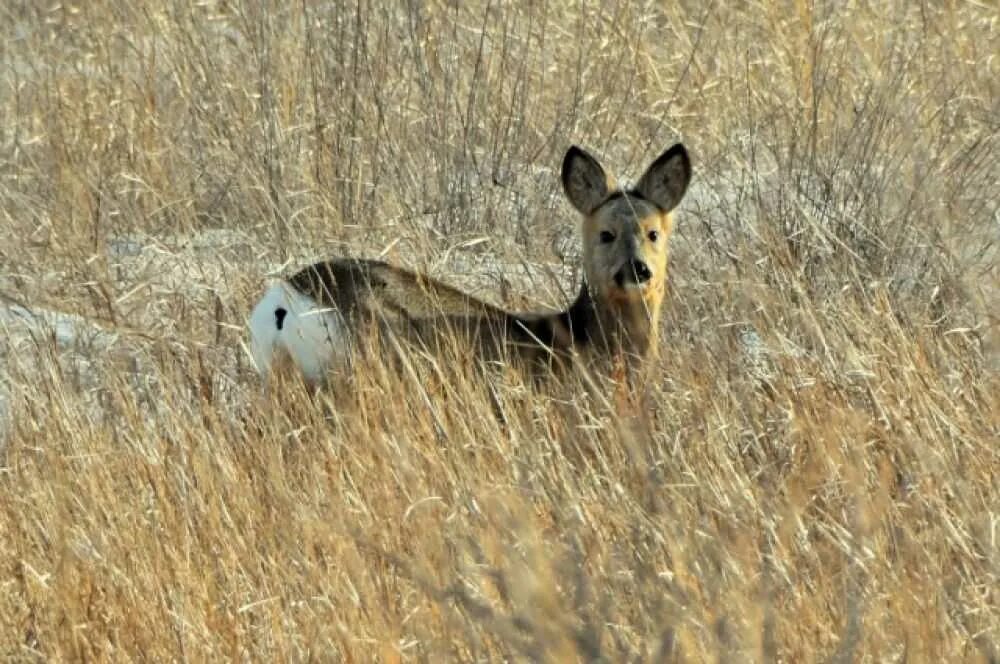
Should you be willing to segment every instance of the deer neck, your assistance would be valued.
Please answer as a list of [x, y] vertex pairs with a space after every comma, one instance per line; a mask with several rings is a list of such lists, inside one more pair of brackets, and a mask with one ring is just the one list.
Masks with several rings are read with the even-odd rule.
[[577, 298], [565, 315], [576, 338], [587, 341], [612, 356], [622, 354], [644, 359], [655, 353], [658, 337], [658, 326], [661, 298], [657, 297], [646, 298], [616, 299], [597, 298], [591, 292], [585, 281]]

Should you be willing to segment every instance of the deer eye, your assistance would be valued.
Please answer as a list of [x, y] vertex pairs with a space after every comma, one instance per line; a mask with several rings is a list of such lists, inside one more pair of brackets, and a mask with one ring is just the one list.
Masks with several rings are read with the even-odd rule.
[[607, 244], [613, 242], [615, 239], [615, 234], [609, 231], [601, 231], [599, 237], [601, 244]]
[[652, 231], [649, 231], [648, 236], [649, 240], [653, 242], [656, 242], [659, 236], [659, 235], [658, 231], [654, 230], [650, 230]]

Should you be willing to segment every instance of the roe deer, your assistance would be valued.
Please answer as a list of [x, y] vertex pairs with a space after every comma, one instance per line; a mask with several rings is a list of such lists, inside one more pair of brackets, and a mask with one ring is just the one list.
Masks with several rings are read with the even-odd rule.
[[446, 333], [464, 334], [479, 358], [518, 357], [531, 361], [571, 356], [575, 350], [609, 358], [631, 357], [640, 363], [656, 351], [660, 310], [665, 291], [669, 236], [673, 225], [671, 212], [683, 197], [692, 173], [686, 149], [678, 143], [654, 160], [633, 189], [619, 189], [592, 155], [573, 145], [564, 156], [561, 174], [563, 189], [570, 202], [583, 216], [584, 280], [575, 301], [563, 312], [511, 313], [422, 275], [374, 260], [339, 258], [317, 263], [270, 287], [250, 315], [251, 353], [265, 381], [279, 355], [291, 361], [314, 388], [323, 384], [329, 370], [346, 367], [355, 344], [372, 331], [385, 330], [425, 344]]

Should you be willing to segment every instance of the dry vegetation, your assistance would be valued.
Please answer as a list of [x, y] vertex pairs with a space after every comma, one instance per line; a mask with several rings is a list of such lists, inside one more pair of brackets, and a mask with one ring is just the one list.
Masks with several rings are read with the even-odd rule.
[[[5, 659], [217, 659], [385, 661], [1000, 661], [1000, 345], [997, 340], [1000, 159], [1000, 13], [993, 2], [778, 3], [310, 2], [96, 2], [6, 2], [0, 10], [0, 63], [0, 649]], [[562, 305], [575, 286], [575, 216], [558, 191], [557, 166], [567, 145], [577, 141], [629, 176], [678, 138], [693, 152], [697, 180], [679, 213], [659, 375], [642, 410], [577, 386], [538, 393], [510, 374], [487, 389], [458, 370], [419, 356], [402, 375], [372, 361], [325, 403], [311, 403], [296, 389], [263, 403], [243, 345], [245, 316], [268, 278], [329, 254], [385, 255], [512, 306]]]

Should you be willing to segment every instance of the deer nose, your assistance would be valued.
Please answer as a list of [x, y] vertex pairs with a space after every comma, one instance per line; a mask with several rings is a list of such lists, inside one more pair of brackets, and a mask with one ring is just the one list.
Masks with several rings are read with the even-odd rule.
[[620, 287], [627, 283], [641, 284], [647, 282], [652, 276], [652, 272], [644, 261], [634, 259], [621, 268], [615, 276], [615, 280]]
[[652, 273], [646, 263], [640, 260], [632, 260], [630, 268], [635, 279], [636, 283], [644, 283], [652, 277]]

